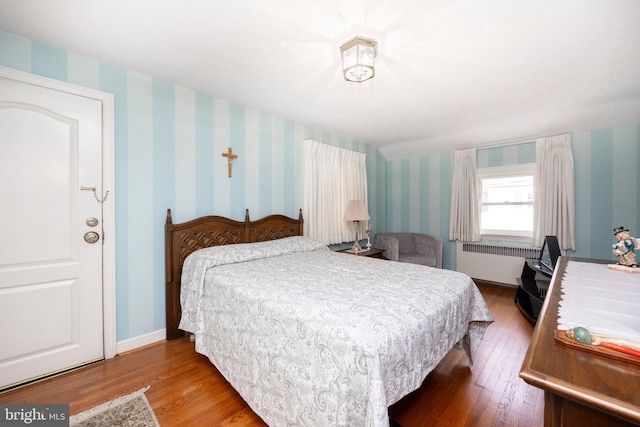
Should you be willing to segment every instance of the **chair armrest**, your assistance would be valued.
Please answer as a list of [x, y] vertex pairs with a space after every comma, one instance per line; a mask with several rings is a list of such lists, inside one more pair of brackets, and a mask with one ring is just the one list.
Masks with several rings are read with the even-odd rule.
[[420, 254], [432, 257], [436, 259], [436, 268], [442, 268], [442, 256], [443, 246], [442, 239], [434, 236], [425, 235], [421, 234], [416, 234], [416, 238], [415, 242], [416, 248], [416, 252]]
[[374, 247], [380, 249], [384, 249], [385, 251], [382, 255], [390, 260], [394, 261], [398, 261], [399, 255], [399, 244], [398, 239], [393, 237], [387, 236], [376, 235], [374, 243]]

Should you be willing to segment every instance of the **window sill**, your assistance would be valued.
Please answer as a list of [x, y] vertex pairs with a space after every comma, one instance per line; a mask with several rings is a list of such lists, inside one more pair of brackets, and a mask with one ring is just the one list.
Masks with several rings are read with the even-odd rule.
[[533, 240], [533, 236], [531, 235], [504, 234], [493, 233], [481, 233], [481, 240], [491, 240], [510, 241], [522, 243], [532, 244]]

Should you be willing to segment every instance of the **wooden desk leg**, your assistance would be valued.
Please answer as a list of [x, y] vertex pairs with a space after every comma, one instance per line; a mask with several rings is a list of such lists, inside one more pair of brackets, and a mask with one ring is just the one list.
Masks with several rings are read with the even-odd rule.
[[545, 406], [544, 411], [544, 427], [558, 427], [562, 426], [562, 404], [563, 398], [560, 397], [552, 393], [545, 391], [544, 398], [544, 402]]

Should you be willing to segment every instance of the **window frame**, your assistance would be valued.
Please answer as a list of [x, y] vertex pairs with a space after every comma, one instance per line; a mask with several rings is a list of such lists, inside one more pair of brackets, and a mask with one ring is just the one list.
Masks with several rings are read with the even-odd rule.
[[[482, 209], [484, 205], [482, 199], [482, 185], [484, 179], [501, 178], [525, 176], [531, 176], [533, 179], [533, 200], [531, 204], [535, 214], [536, 163], [524, 163], [514, 165], [478, 168], [476, 170], [476, 174], [478, 201], [478, 210], [479, 214], [478, 221], [478, 228], [480, 232], [481, 238], [498, 238], [506, 240], [529, 241], [533, 241], [533, 230], [529, 231], [525, 230], [508, 230], [486, 229], [482, 229]], [[527, 205], [530, 203], [519, 203]]]

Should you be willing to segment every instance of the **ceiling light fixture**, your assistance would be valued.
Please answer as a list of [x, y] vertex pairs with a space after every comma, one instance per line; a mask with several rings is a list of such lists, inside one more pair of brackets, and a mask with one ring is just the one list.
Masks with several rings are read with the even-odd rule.
[[340, 46], [343, 65], [343, 72], [345, 80], [360, 83], [374, 77], [375, 73], [374, 59], [377, 55], [377, 41], [360, 36], [356, 36]]

